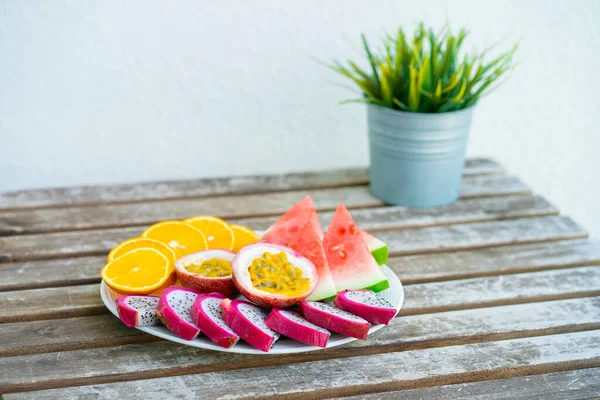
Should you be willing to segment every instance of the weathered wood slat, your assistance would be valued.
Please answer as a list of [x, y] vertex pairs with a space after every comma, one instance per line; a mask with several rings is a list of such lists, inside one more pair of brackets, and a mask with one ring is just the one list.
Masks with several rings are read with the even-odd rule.
[[[489, 262], [491, 256], [500, 257], [505, 254], [509, 254], [516, 259], [505, 267], [509, 269], [519, 267], [519, 263], [526, 263], [521, 270], [526, 271], [529, 264], [536, 263], [543, 270], [544, 260], [549, 263], [549, 257], [544, 255], [547, 249], [558, 258], [555, 247], [572, 246], [569, 241], [559, 244], [542, 244], [543, 249], [537, 252], [537, 258], [530, 257], [528, 252], [535, 251], [536, 247], [529, 249], [526, 245], [523, 250], [518, 250], [521, 255], [515, 254], [512, 247], [499, 252], [492, 250], [478, 250], [483, 254], [467, 255], [458, 258], [450, 255], [422, 256], [401, 257], [391, 258], [389, 263], [402, 265], [403, 278], [411, 282], [420, 280], [435, 279], [440, 280], [446, 275], [458, 276], [462, 274], [470, 277], [478, 274], [493, 273], [494, 263]], [[105, 257], [83, 257], [54, 260], [30, 261], [0, 264], [0, 291], [93, 283], [99, 281], [98, 271], [105, 264]], [[385, 209], [366, 209], [352, 211], [359, 226], [370, 230], [379, 226], [392, 226], [386, 219], [395, 217], [384, 212]], [[524, 205], [520, 212], [524, 215], [551, 212], [553, 208], [542, 200], [538, 200], [534, 197], [520, 197], [525, 203], [515, 199], [517, 203]], [[600, 259], [600, 242], [595, 246], [582, 246], [578, 254], [571, 255], [571, 257], [579, 255], [579, 265], [590, 264]], [[494, 210], [487, 208], [480, 216], [484, 219], [495, 215], [501, 218], [506, 215], [515, 216], [519, 211], [513, 209], [506, 214], [493, 206]], [[444, 223], [451, 219], [458, 220], [459, 216], [453, 213], [448, 216], [441, 215], [433, 218], [424, 217], [422, 223]], [[406, 220], [398, 219], [394, 226], [401, 227], [405, 223], [411, 224], [415, 221], [408, 216]], [[468, 202], [483, 202], [488, 205], [502, 199], [487, 199], [483, 200], [469, 200]], [[323, 213], [324, 222], [328, 222], [332, 213]], [[514, 203], [511, 199], [506, 205], [508, 211]], [[270, 223], [265, 221], [257, 229], [263, 228]], [[446, 258], [444, 263], [434, 261], [442, 257]], [[565, 257], [556, 259], [555, 264], [560, 263]], [[395, 213], [395, 208], [390, 207], [391, 213]], [[411, 269], [414, 263], [420, 267]], [[407, 258], [415, 261], [402, 262]], [[505, 263], [510, 262], [505, 255]], [[420, 257], [424, 257], [425, 261], [419, 261]], [[473, 217], [480, 212], [475, 210]], [[434, 264], [437, 269], [431, 270]], [[452, 259], [454, 267], [450, 266]], [[449, 266], [444, 271], [443, 266]], [[529, 209], [526, 204], [531, 204]], [[441, 276], [436, 278], [436, 273]]]
[[[280, 398], [309, 399], [389, 391], [419, 387], [467, 382], [563, 371], [573, 369], [600, 366], [600, 335], [598, 331], [582, 332], [422, 350], [351, 357], [283, 365], [277, 365], [289, 357], [270, 357], [273, 366], [235, 370], [230, 369], [235, 366], [233, 361], [226, 366], [224, 371], [181, 376], [92, 385], [8, 395], [6, 399], [30, 398], [41, 399], [79, 397], [93, 397], [98, 399], [127, 398], [149, 398], [202, 397], [213, 399], [254, 398], [261, 396], [286, 396]], [[253, 357], [242, 356], [238, 358], [250, 360], [245, 364], [252, 368], [252, 361], [258, 361], [267, 357]], [[14, 385], [4, 384], [3, 391], [8, 392], [24, 389]], [[205, 363], [210, 354], [197, 358], [198, 364]], [[38, 375], [29, 376], [25, 370], [29, 382], [36, 382]], [[135, 368], [142, 369], [147, 361], [142, 359]], [[86, 384], [85, 378], [68, 384]], [[55, 359], [58, 364], [63, 355], [57, 353]], [[161, 346], [160, 341], [146, 346]], [[156, 374], [148, 373], [144, 377], [151, 378]], [[48, 365], [51, 372], [56, 370]], [[182, 357], [180, 361], [185, 362], [186, 358]]]
[[[360, 167], [341, 170], [291, 173], [282, 175], [248, 176], [225, 178], [216, 178], [119, 185], [30, 190], [0, 192], [0, 209], [12, 209], [33, 208], [133, 202], [219, 195], [279, 191], [360, 185], [368, 183], [368, 172], [366, 168]], [[464, 175], [489, 174], [502, 173], [502, 168], [496, 161], [483, 158], [474, 158], [466, 161]]]
[[405, 286], [406, 299], [399, 315], [408, 315], [479, 307], [483, 307], [567, 298], [571, 298], [600, 295], [600, 266], [591, 266], [560, 270], [556, 270], [490, 277], [409, 285]]
[[51, 260], [31, 261], [12, 263], [6, 263], [0, 264], [0, 291], [18, 290], [51, 287], [70, 286], [100, 282], [99, 270], [106, 264], [106, 256], [92, 256]]
[[[354, 343], [353, 348], [370, 347], [374, 353], [396, 349], [405, 350], [441, 346], [560, 333], [600, 328], [600, 297], [592, 297], [535, 303], [504, 306], [482, 309], [463, 310], [440, 313], [406, 316], [393, 320], [390, 325], [365, 341]], [[54, 352], [148, 342], [159, 339], [134, 329], [127, 328], [114, 316], [106, 314], [95, 316], [4, 324], [0, 324], [0, 336], [4, 338], [0, 345], [0, 357]], [[143, 352], [146, 348], [132, 347], [119, 358], [111, 360], [125, 368], [127, 363], [138, 358], [137, 352]], [[185, 354], [195, 354], [196, 350], [188, 349]], [[79, 357], [87, 357], [88, 353], [83, 352]], [[175, 353], [172, 357], [181, 357], [181, 353]], [[162, 369], [166, 365], [155, 365]]]
[[402, 255], [488, 247], [512, 244], [531, 243], [556, 240], [583, 238], [587, 237], [587, 233], [568, 217], [558, 216], [552, 217], [483, 222], [405, 230], [383, 231], [377, 234], [380, 239], [388, 244], [390, 255]]
[[[510, 304], [600, 295], [600, 267], [580, 267], [563, 270], [555, 270], [523, 274], [507, 275], [495, 278], [476, 278], [472, 279], [411, 285], [405, 286], [406, 302], [400, 314], [407, 315], [506, 304]], [[99, 285], [94, 284], [60, 288], [40, 289], [4, 292], [0, 292], [0, 323], [8, 322], [63, 318], [86, 315], [94, 315], [106, 311], [99, 296]]]
[[46, 318], [63, 318], [106, 313], [107, 311], [100, 298], [98, 284], [73, 286], [64, 287], [4, 292], [0, 293], [0, 313], [0, 323], [6, 322], [27, 321]]
[[422, 400], [426, 399], [447, 400], [485, 400], [501, 398], [515, 400], [537, 399], [550, 400], [579, 399], [590, 399], [597, 398], [600, 393], [600, 368], [589, 368], [570, 371], [477, 382], [412, 389], [382, 393], [377, 393], [332, 399], [330, 400]]
[[497, 247], [482, 249], [444, 253], [422, 254], [418, 255], [393, 257], [389, 259], [389, 266], [401, 277], [403, 284], [419, 283], [487, 276], [493, 276], [514, 273], [529, 272], [586, 265], [595, 265], [600, 264], [600, 241], [583, 239], [544, 243]]
[[[507, 219], [554, 215], [559, 211], [541, 196], [508, 196], [504, 197], [483, 198], [462, 200], [452, 205], [438, 208], [420, 209], [392, 206], [351, 210], [352, 215], [358, 225], [363, 229], [369, 231], [375, 231], [397, 229], [406, 229], [419, 227]], [[279, 216], [269, 216], [265, 217], [259, 217], [236, 219], [232, 222], [260, 230], [264, 230], [277, 220]], [[327, 228], [333, 216], [334, 211], [319, 212], [319, 216], [322, 226]]]
[[113, 346], [162, 340], [160, 338], [147, 334], [139, 330], [127, 328], [119, 319], [110, 314], [49, 320], [45, 320], [0, 324], [0, 336], [2, 340], [0, 344], [0, 357], [24, 354], [31, 354], [99, 347]]
[[[182, 219], [200, 214], [215, 215], [225, 218], [237, 218], [253, 216], [278, 215], [283, 213], [293, 204], [306, 195], [306, 190], [191, 199], [168, 200], [129, 204], [118, 204], [50, 209], [35, 209], [0, 212], [0, 235], [39, 233], [74, 230], [136, 226], [146, 226], [161, 220], [174, 219]], [[317, 210], [333, 210], [341, 201], [351, 208], [378, 207], [384, 204], [371, 194], [367, 186], [348, 187], [320, 189], [311, 191]], [[528, 193], [530, 192], [518, 178], [502, 176], [478, 176], [465, 179], [462, 186], [463, 198]]]
[[[401, 255], [496, 246], [510, 244], [532, 243], [555, 240], [572, 239], [587, 237], [587, 233], [570, 219], [566, 217], [551, 216], [547, 217], [516, 220], [491, 221], [465, 224], [402, 230], [384, 231], [377, 234], [383, 240], [388, 243], [392, 255]], [[63, 232], [40, 235], [26, 235], [0, 238], [0, 262], [9, 262], [107, 254], [109, 250], [122, 241], [139, 235], [143, 229], [136, 227], [73, 232]]]

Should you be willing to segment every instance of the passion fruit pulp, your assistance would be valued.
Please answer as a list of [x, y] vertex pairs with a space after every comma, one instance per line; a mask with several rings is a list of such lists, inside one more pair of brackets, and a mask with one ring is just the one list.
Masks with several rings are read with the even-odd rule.
[[235, 295], [237, 292], [233, 283], [231, 264], [236, 254], [227, 250], [217, 249], [213, 249], [190, 254], [180, 258], [175, 262], [177, 276], [182, 286], [196, 290], [202, 293], [211, 293], [215, 292], [220, 293], [228, 297]]
[[309, 296], [318, 285], [318, 275], [312, 262], [293, 250], [283, 246], [267, 243], [258, 243], [244, 247], [233, 260], [232, 271], [234, 284], [241, 293], [251, 301], [261, 306], [271, 308], [284, 308], [292, 306]]

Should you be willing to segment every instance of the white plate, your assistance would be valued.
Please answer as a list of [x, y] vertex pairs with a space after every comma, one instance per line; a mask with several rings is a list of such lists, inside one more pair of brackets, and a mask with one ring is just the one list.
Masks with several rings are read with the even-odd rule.
[[[283, 336], [274, 344], [270, 352], [266, 353], [251, 346], [245, 342], [241, 341], [234, 347], [227, 349], [217, 345], [207, 337], [201, 334], [195, 339], [191, 341], [185, 340], [173, 333], [163, 326], [152, 326], [135, 328], [155, 336], [178, 343], [190, 346], [219, 351], [233, 353], [256, 354], [283, 354], [304, 352], [317, 350], [321, 350], [322, 348], [301, 343]], [[379, 295], [395, 306], [398, 312], [402, 306], [404, 299], [404, 293], [402, 285], [399, 279], [395, 274], [387, 265], [381, 267], [383, 272], [390, 283], [390, 288], [379, 293]], [[102, 299], [107, 308], [118, 318], [118, 314], [114, 298], [119, 296], [114, 292], [102, 281], [100, 290]], [[357, 340], [358, 339], [337, 334], [332, 332], [326, 348], [338, 346]], [[369, 334], [377, 331], [385, 326], [380, 324], [371, 327]]]

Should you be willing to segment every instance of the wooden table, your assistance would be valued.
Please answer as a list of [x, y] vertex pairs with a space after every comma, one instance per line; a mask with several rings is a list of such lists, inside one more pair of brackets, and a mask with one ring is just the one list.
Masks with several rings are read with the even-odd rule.
[[[369, 399], [578, 398], [600, 397], [600, 242], [586, 239], [587, 232], [541, 197], [532, 195], [529, 188], [490, 159], [474, 159], [467, 161], [461, 201], [445, 208], [422, 210], [385, 206], [368, 192], [366, 169], [114, 186], [0, 193], [0, 390], [5, 399], [90, 398], [252, 398], [278, 394], [282, 398], [304, 399], [352, 396]], [[160, 220], [212, 214], [262, 230], [308, 191], [313, 197], [325, 224], [339, 201], [350, 207], [358, 224], [390, 244], [390, 265], [405, 284], [406, 300], [399, 317], [367, 340], [328, 350], [285, 356], [248, 356], [207, 351], [167, 342], [122, 325], [102, 304], [99, 294], [99, 273], [109, 249], [122, 240], [139, 235], [143, 227]]]

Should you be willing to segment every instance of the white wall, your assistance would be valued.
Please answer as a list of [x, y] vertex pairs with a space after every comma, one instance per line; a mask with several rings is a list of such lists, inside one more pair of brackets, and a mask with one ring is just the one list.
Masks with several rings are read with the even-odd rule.
[[0, 190], [274, 172], [364, 165], [368, 163], [364, 107], [359, 105], [337, 106], [338, 101], [353, 95], [330, 82], [341, 80], [312, 61], [309, 54], [325, 59], [356, 57], [360, 31], [375, 41], [382, 29], [392, 30], [399, 24], [412, 25], [421, 18], [438, 27], [448, 18], [456, 28], [466, 24], [472, 31], [471, 44], [484, 45], [509, 35], [509, 41], [521, 39], [520, 65], [508, 83], [478, 105], [468, 154], [492, 156], [596, 235], [600, 234], [600, 209], [597, 204], [600, 163], [600, 108], [597, 102], [600, 85], [600, 1], [560, 1], [369, 1], [365, 0], [241, 1], [33, 1], [0, 0]]

